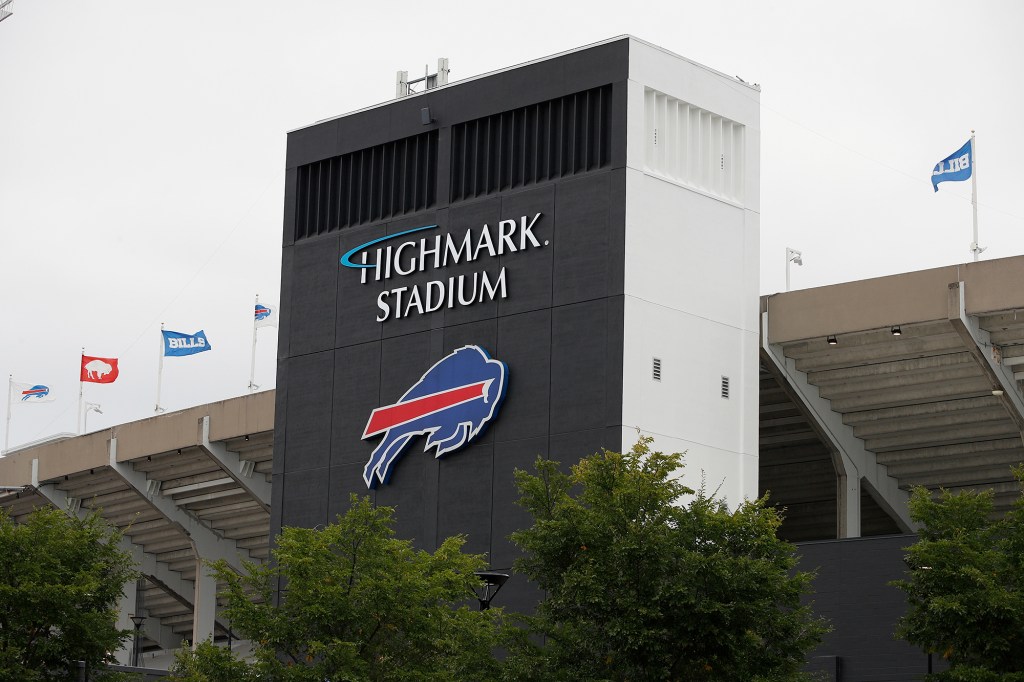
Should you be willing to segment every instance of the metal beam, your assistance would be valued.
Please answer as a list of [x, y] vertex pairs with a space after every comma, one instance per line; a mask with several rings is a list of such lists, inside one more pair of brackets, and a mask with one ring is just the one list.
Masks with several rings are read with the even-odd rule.
[[808, 382], [806, 373], [798, 369], [796, 361], [786, 357], [781, 347], [769, 342], [769, 313], [763, 312], [761, 324], [762, 354], [769, 362], [775, 373], [791, 391], [809, 417], [813, 427], [822, 436], [833, 451], [839, 455], [836, 462], [839, 517], [838, 523], [839, 537], [859, 537], [861, 533], [860, 486], [862, 479], [873, 496], [903, 531], [911, 531], [915, 526], [909, 515], [909, 494], [899, 488], [898, 479], [888, 475], [886, 467], [878, 463], [874, 454], [865, 448], [863, 441], [854, 435], [853, 428], [843, 423], [842, 415], [834, 411], [829, 402], [821, 397], [817, 388]]
[[[162, 589], [175, 600], [192, 610], [192, 602], [183, 595], [191, 595], [194, 590], [194, 582], [182, 579], [180, 573], [171, 569], [165, 564], [123, 535], [119, 542], [119, 549], [130, 554], [140, 573]], [[53, 484], [39, 485], [38, 459], [32, 459], [32, 485], [35, 490], [57, 508], [84, 520], [89, 513]], [[147, 623], [144, 628], [146, 636], [169, 651], [178, 648], [181, 643], [181, 638], [174, 635], [172, 631], [161, 623], [153, 624]], [[131, 582], [130, 609], [134, 611], [135, 595], [135, 580]], [[127, 619], [128, 610], [121, 614], [122, 619]], [[129, 624], [125, 627], [133, 627]]]
[[130, 462], [117, 462], [117, 441], [116, 437], [110, 439], [109, 460], [110, 466], [128, 485], [132, 487], [172, 524], [182, 530], [192, 546], [195, 556], [196, 579], [193, 583], [192, 602], [193, 623], [192, 646], [196, 646], [207, 638], [213, 639], [216, 607], [216, 583], [205, 561], [224, 560], [234, 571], [243, 572], [242, 560], [254, 561], [248, 550], [238, 546], [233, 540], [222, 536], [206, 525], [197, 517], [175, 503], [172, 498], [162, 495], [156, 486], [149, 486], [147, 476], [133, 467]]
[[1000, 348], [991, 342], [989, 332], [981, 328], [977, 318], [967, 314], [965, 302], [965, 286], [963, 281], [949, 284], [948, 299], [948, 319], [985, 375], [991, 386], [992, 394], [997, 397], [1015, 424], [1024, 442], [1024, 398], [1018, 388], [1013, 372], [1003, 365]]
[[266, 512], [270, 514], [271, 494], [271, 486], [266, 480], [265, 475], [254, 472], [254, 463], [241, 459], [237, 453], [228, 450], [223, 444], [211, 442], [209, 438], [210, 428], [210, 416], [204, 416], [200, 421], [199, 436], [199, 446], [205, 453], [216, 461], [225, 473], [229, 476], [261, 505]]
[[254, 560], [246, 549], [238, 547], [233, 540], [221, 536], [213, 529], [204, 524], [199, 518], [176, 504], [174, 500], [158, 491], [150, 491], [147, 485], [148, 478], [145, 474], [134, 469], [130, 462], [118, 462], [116, 458], [117, 438], [110, 438], [110, 466], [120, 477], [173, 525], [182, 531], [193, 546], [197, 556], [206, 560], [223, 560], [236, 571], [243, 572], [242, 560]]

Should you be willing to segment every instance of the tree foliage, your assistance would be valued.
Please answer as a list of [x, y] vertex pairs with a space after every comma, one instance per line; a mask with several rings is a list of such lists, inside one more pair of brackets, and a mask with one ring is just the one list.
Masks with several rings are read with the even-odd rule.
[[15, 523], [5, 510], [0, 509], [0, 679], [25, 681], [75, 679], [78, 661], [84, 661], [91, 672], [99, 669], [132, 633], [117, 628], [118, 607], [124, 585], [136, 577], [131, 556], [119, 548], [120, 534], [108, 527], [98, 514], [93, 513], [81, 520], [56, 509], [39, 509], [28, 516], [24, 523]]
[[[492, 654], [500, 610], [481, 612], [466, 606], [480, 582], [473, 572], [484, 567], [483, 557], [462, 553], [462, 537], [447, 538], [434, 553], [414, 549], [410, 541], [394, 538], [391, 507], [373, 507], [368, 498], [353, 497], [350, 510], [324, 529], [284, 528], [278, 539], [273, 562], [263, 565], [247, 564], [241, 577], [222, 562], [213, 564], [218, 579], [226, 584], [226, 615], [234, 629], [249, 637], [255, 648], [255, 661], [246, 668], [260, 679], [286, 682], [336, 680], [358, 682], [486, 680], [497, 676], [497, 663]], [[213, 647], [199, 648], [187, 663], [211, 680], [233, 680], [245, 677], [218, 677], [218, 670], [234, 670]], [[188, 668], [178, 665], [175, 680], [197, 680], [203, 677], [188, 677]], [[275, 605], [275, 585], [283, 588]]]
[[[907, 593], [908, 611], [898, 624], [897, 636], [948, 660], [950, 669], [930, 677], [935, 680], [966, 682], [1024, 682], [1024, 500], [1018, 499], [1011, 510], [1001, 519], [994, 518], [992, 492], [961, 491], [955, 495], [945, 490], [935, 499], [926, 488], [916, 488], [910, 500], [911, 518], [920, 525], [918, 540], [908, 550], [906, 561], [910, 570], [908, 578], [892, 583]], [[1017, 470], [1018, 481], [1024, 472]]]
[[509, 679], [556, 680], [641, 680], [736, 681], [800, 679], [806, 653], [817, 644], [827, 627], [799, 602], [813, 576], [795, 570], [794, 548], [775, 537], [781, 517], [762, 500], [741, 503], [734, 512], [701, 489], [685, 506], [682, 498], [695, 493], [678, 480], [682, 456], [650, 451], [650, 438], [643, 438], [626, 454], [604, 451], [584, 459], [564, 475], [556, 462], [537, 459], [535, 476], [519, 470], [516, 475], [522, 505], [534, 516], [534, 525], [511, 536], [526, 554], [515, 566], [547, 593], [534, 616], [526, 619], [530, 632], [543, 638], [522, 637], [513, 645], [507, 672]]
[[242, 660], [236, 659], [231, 651], [213, 644], [209, 639], [198, 644], [194, 650], [187, 644], [175, 652], [174, 663], [171, 667], [169, 679], [175, 682], [217, 682], [221, 681], [244, 682], [256, 682], [261, 679], [254, 667]]

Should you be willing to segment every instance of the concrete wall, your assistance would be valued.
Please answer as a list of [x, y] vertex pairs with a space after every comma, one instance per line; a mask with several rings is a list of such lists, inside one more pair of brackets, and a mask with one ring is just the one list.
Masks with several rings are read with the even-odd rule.
[[[758, 416], [759, 146], [759, 91], [641, 41], [630, 42], [629, 137], [627, 160], [623, 407], [623, 447], [635, 441], [638, 431], [654, 437], [656, 450], [686, 452], [684, 481], [696, 488], [704, 476], [708, 489], [734, 503], [757, 496], [758, 446]], [[652, 119], [650, 91], [669, 97], [673, 111], [657, 113], [663, 120]], [[652, 358], [662, 360], [661, 381], [652, 380]], [[721, 140], [723, 126], [731, 131], [736, 144]], [[721, 397], [723, 376], [729, 381], [729, 398]]]

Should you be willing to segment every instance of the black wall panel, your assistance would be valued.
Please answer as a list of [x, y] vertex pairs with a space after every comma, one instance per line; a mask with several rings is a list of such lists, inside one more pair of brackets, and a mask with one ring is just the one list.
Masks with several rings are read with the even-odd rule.
[[538, 212], [544, 214], [534, 223], [533, 233], [542, 246], [529, 254], [529, 260], [520, 253], [507, 254], [498, 258], [501, 266], [505, 268], [510, 285], [515, 287], [515, 296], [498, 301], [499, 315], [506, 316], [522, 312], [550, 308], [553, 300], [553, 273], [555, 233], [555, 226], [558, 221], [554, 209], [557, 184], [551, 183], [539, 187], [507, 193], [501, 197], [501, 214], [504, 218], [515, 219], [527, 216], [530, 222]]
[[340, 465], [365, 464], [372, 448], [370, 444], [360, 439], [371, 411], [379, 406], [393, 402], [399, 396], [381, 396], [379, 392], [381, 376], [381, 343], [373, 342], [338, 348], [334, 353], [333, 409], [330, 422], [332, 429], [330, 465], [334, 467]]
[[[535, 458], [550, 455], [567, 465], [603, 447], [621, 449], [622, 287], [625, 184], [623, 172], [628, 41], [622, 40], [394, 102], [289, 134], [287, 164], [292, 169], [428, 132], [437, 131], [436, 207], [397, 218], [344, 227], [294, 241], [296, 215], [286, 215], [282, 276], [283, 325], [280, 334], [273, 526], [323, 524], [348, 508], [350, 494], [368, 495], [377, 503], [396, 507], [397, 533], [430, 550], [448, 535], [466, 534], [468, 551], [488, 553], [494, 568], [510, 568], [517, 552], [507, 535], [530, 521], [518, 504], [512, 472], [532, 469]], [[557, 178], [522, 175], [525, 186], [450, 203], [452, 126], [595, 89], [600, 90], [600, 112], [609, 128], [601, 162], [579, 164], [573, 175]], [[369, 491], [362, 479], [363, 467], [380, 438], [360, 439], [372, 409], [395, 403], [430, 367], [454, 349], [476, 343], [508, 365], [508, 391], [501, 411], [483, 434], [467, 447], [436, 460], [417, 437], [396, 463], [389, 482]], [[360, 271], [339, 265], [340, 256], [360, 244], [427, 224], [439, 226], [408, 238], [479, 235], [485, 223], [497, 239], [499, 222], [542, 214], [532, 231], [542, 245], [403, 276], [360, 283]], [[379, 294], [397, 289], [483, 273], [495, 280], [504, 267], [507, 297], [420, 314], [415, 311], [377, 323]], [[522, 578], [514, 578], [503, 589], [496, 604], [527, 610], [538, 600], [538, 592]], [[287, 172], [286, 211], [296, 211], [299, 171]], [[419, 110], [429, 105], [434, 124], [422, 126]]]
[[302, 470], [327, 467], [330, 459], [331, 430], [323, 427], [331, 422], [333, 393], [334, 351], [327, 351], [293, 358], [288, 364], [290, 387], [285, 409], [286, 428], [284, 460], [286, 473]]
[[328, 522], [328, 468], [321, 468], [289, 472], [283, 475], [283, 496], [282, 519], [283, 525], [301, 527], [314, 527]]
[[[902, 591], [888, 584], [905, 576], [904, 549], [915, 541], [915, 536], [906, 535], [803, 543], [799, 545], [800, 569], [817, 571], [812, 599], [815, 612], [829, 619], [834, 629], [811, 657], [838, 656], [841, 673], [838, 679], [847, 682], [921, 680], [928, 669], [928, 656], [918, 649], [894, 637], [895, 623], [907, 607]], [[940, 660], [933, 662], [935, 672], [940, 670]]]
[[339, 275], [338, 259], [333, 255], [338, 252], [339, 240], [336, 234], [302, 242], [290, 247], [290, 290], [287, 299], [291, 307], [286, 337], [289, 344], [288, 351], [290, 357], [333, 349], [335, 345], [336, 301]]
[[[610, 268], [612, 237], [609, 230], [609, 215], [612, 187], [610, 173], [597, 173], [559, 182], [555, 199], [558, 233], [554, 245], [554, 305], [563, 305], [597, 298], [609, 295]], [[621, 252], [617, 259], [620, 268], [624, 266]]]
[[551, 324], [552, 312], [549, 308], [531, 312], [504, 316], [497, 319], [497, 346], [501, 352], [500, 358], [516, 371], [513, 379], [516, 387], [507, 394], [502, 410], [502, 417], [492, 427], [497, 441], [514, 441], [548, 436], [550, 426], [551, 382]]
[[609, 299], [597, 299], [590, 301], [557, 307], [552, 310], [551, 381], [550, 433], [554, 434], [602, 428], [607, 425], [606, 418], [607, 383], [606, 372], [621, 372], [621, 367], [607, 367], [605, 363], [609, 342], [608, 335], [617, 333], [608, 328]]
[[494, 446], [492, 442], [479, 445], [470, 445], [439, 460], [439, 470], [437, 512], [437, 542], [455, 534], [466, 534], [465, 552], [485, 553], [490, 551]]

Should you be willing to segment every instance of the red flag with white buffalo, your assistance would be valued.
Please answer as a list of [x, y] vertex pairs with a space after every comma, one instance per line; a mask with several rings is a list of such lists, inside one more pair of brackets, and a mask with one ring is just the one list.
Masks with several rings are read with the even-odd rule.
[[80, 381], [105, 384], [112, 383], [117, 379], [119, 373], [118, 368], [118, 359], [89, 356], [83, 354], [82, 359], [80, 377]]

